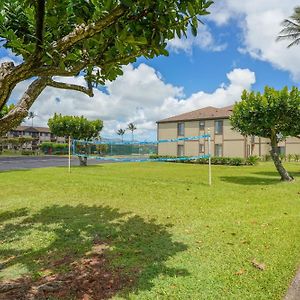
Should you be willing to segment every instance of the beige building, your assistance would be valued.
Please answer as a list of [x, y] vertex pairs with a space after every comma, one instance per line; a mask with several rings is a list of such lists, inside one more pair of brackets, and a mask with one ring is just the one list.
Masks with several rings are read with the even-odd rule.
[[5, 136], [9, 138], [14, 137], [30, 137], [34, 139], [34, 140], [26, 145], [26, 149], [30, 149], [33, 150], [38, 149], [40, 145], [44, 142], [49, 142], [64, 143], [66, 142], [64, 137], [58, 137], [52, 134], [49, 128], [48, 127], [26, 126], [19, 126], [14, 129], [10, 130]]
[[[238, 157], [247, 157], [251, 155], [263, 156], [269, 153], [270, 147], [268, 139], [253, 137], [245, 137], [233, 130], [230, 124], [229, 118], [232, 113], [232, 106], [222, 108], [208, 107], [164, 119], [157, 122], [157, 130], [158, 140], [197, 136], [205, 134], [209, 132], [211, 136], [211, 156]], [[195, 156], [208, 154], [208, 141], [203, 139], [192, 141], [182, 141], [158, 144], [158, 155], [185, 156]], [[300, 154], [300, 140], [296, 138], [290, 138], [280, 143], [280, 152], [283, 154]]]

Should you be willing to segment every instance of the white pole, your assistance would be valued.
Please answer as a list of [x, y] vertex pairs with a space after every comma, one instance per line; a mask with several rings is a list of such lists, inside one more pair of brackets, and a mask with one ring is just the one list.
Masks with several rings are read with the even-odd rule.
[[71, 172], [71, 138], [69, 135], [68, 142], [69, 145], [68, 149], [69, 147], [68, 151], [69, 149], [68, 158], [68, 169], [70, 174]]
[[210, 131], [208, 128], [208, 136], [209, 134], [208, 141], [208, 150], [209, 160], [208, 158], [209, 162], [209, 186], [211, 186], [212, 182], [211, 161], [211, 138]]

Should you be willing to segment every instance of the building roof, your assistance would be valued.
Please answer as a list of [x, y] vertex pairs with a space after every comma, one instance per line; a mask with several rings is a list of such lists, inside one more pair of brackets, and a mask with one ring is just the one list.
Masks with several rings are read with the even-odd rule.
[[51, 133], [50, 129], [47, 127], [41, 127], [33, 126], [35, 127], [29, 126], [19, 126], [15, 128], [11, 131], [19, 131], [34, 132]]
[[158, 121], [156, 122], [159, 123], [164, 123], [173, 122], [184, 121], [201, 120], [214, 119], [225, 118], [229, 118], [229, 117], [232, 113], [233, 105], [231, 105], [226, 107], [220, 108], [213, 107], [211, 106], [207, 107], [193, 111], [174, 116]]

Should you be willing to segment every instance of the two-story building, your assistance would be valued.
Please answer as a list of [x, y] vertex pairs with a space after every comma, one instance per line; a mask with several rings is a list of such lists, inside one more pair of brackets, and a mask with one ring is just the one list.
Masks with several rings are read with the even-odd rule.
[[[216, 108], [210, 106], [190, 112], [174, 116], [163, 120], [157, 121], [157, 130], [158, 140], [173, 139], [184, 137], [188, 137], [199, 136], [205, 134], [210, 133], [211, 137], [211, 155], [215, 156], [234, 157], [247, 157], [251, 155], [263, 156], [269, 154], [270, 144], [268, 139], [256, 137], [245, 137], [232, 129], [229, 118], [232, 113], [233, 106], [221, 108]], [[198, 140], [163, 143], [158, 144], [158, 155], [185, 156], [195, 156], [208, 154], [208, 141], [203, 138]], [[280, 144], [280, 152], [283, 154], [300, 154], [300, 139], [294, 138], [288, 138]]]
[[32, 142], [28, 143], [23, 146], [27, 149], [33, 150], [38, 149], [40, 145], [44, 142], [66, 143], [64, 142], [66, 142], [64, 137], [58, 137], [51, 133], [50, 129], [48, 127], [26, 126], [19, 126], [14, 129], [10, 130], [6, 135], [6, 137], [30, 137], [34, 139]]

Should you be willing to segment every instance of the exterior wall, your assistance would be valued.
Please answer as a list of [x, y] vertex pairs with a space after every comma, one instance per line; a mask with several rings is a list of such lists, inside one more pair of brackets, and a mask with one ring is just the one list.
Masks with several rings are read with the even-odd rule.
[[[12, 130], [8, 132], [6, 136], [11, 138], [12, 137], [16, 138], [19, 137], [32, 137], [36, 139], [35, 141], [25, 144], [24, 143], [23, 149], [28, 149], [33, 150], [38, 148], [41, 143], [46, 142], [50, 142], [65, 143], [66, 141], [64, 137], [57, 137], [52, 134], [49, 132], [39, 132], [38, 129], [32, 130], [32, 128], [28, 127], [21, 131], [16, 130]], [[8, 150], [12, 147], [8, 146]]]
[[[215, 156], [215, 145], [218, 144], [222, 145], [222, 155], [229, 157], [246, 157], [250, 155], [263, 156], [269, 154], [270, 148], [270, 144], [269, 139], [256, 137], [244, 137], [239, 133], [233, 130], [232, 130], [229, 119], [218, 119], [214, 120], [205, 120], [205, 126], [204, 130], [200, 130], [200, 121], [173, 122], [165, 123], [158, 123], [158, 139], [171, 139], [178, 138], [177, 125], [179, 123], [184, 123], [185, 127], [184, 134], [185, 137], [189, 137], [201, 135], [209, 132], [211, 135], [211, 154]], [[184, 156], [196, 156], [204, 154], [208, 154], [208, 144], [207, 140], [201, 140], [197, 141], [186, 141], [158, 144], [158, 155], [170, 155], [174, 156], [177, 155], [177, 149], [178, 145], [184, 145]], [[300, 154], [300, 139], [296, 138], [287, 138], [287, 140], [280, 143], [279, 147], [285, 147], [285, 154]], [[223, 122], [223, 130], [222, 134], [215, 134], [215, 121], [222, 120]], [[200, 144], [204, 144], [205, 151], [204, 153], [200, 153]]]
[[[169, 139], [177, 138], [177, 123], [164, 123], [158, 125], [158, 140]], [[177, 156], [177, 143], [173, 142], [171, 143], [159, 143], [158, 146], [158, 154], [161, 155], [168, 155]]]

